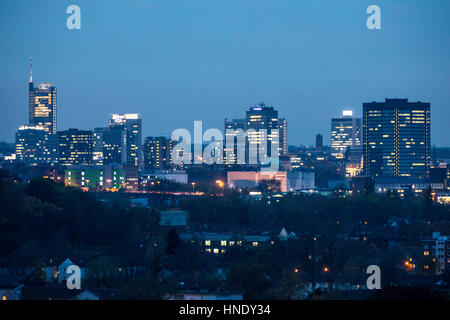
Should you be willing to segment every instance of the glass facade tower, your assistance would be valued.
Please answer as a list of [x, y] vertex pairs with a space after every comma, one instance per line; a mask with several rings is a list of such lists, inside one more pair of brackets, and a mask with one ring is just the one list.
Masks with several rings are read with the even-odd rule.
[[68, 166], [73, 165], [93, 165], [93, 135], [92, 131], [81, 130], [75, 129], [68, 129], [70, 130], [62, 131], [58, 132], [58, 144], [59, 146], [58, 151], [59, 157], [58, 157], [60, 165]]
[[357, 163], [361, 162], [362, 150], [362, 123], [361, 118], [357, 118], [353, 117], [353, 112], [349, 110], [344, 110], [341, 118], [331, 118], [331, 137], [332, 155], [337, 159], [345, 159], [348, 161]]
[[57, 130], [57, 124], [56, 91], [57, 93], [56, 87], [51, 84], [45, 84], [41, 83], [38, 87], [35, 88], [30, 75], [29, 90], [29, 126], [40, 126], [44, 128], [44, 130], [50, 134], [56, 134]]
[[409, 176], [422, 178], [428, 176], [430, 161], [430, 103], [410, 102], [406, 99], [385, 99], [385, 102], [372, 102], [363, 104], [363, 164], [364, 174], [368, 176]]
[[109, 121], [109, 128], [118, 127], [123, 128], [125, 133], [125, 139], [126, 159], [123, 163], [133, 166], [140, 167], [142, 157], [141, 153], [142, 153], [141, 147], [142, 143], [142, 119], [139, 118], [139, 114], [113, 114], [111, 119]]
[[173, 145], [172, 140], [164, 136], [156, 136], [154, 137], [149, 137], [145, 138], [144, 145], [144, 163], [145, 169], [166, 169], [172, 167], [171, 156], [171, 152]]

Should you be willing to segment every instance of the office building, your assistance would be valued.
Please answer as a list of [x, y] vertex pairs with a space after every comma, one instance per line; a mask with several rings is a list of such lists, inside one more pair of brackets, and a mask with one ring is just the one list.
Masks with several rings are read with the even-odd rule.
[[59, 164], [64, 166], [79, 165], [93, 165], [93, 135], [92, 131], [73, 129], [68, 130], [64, 131], [58, 131], [58, 158]]
[[32, 63], [30, 66], [29, 91], [29, 125], [20, 127], [16, 134], [16, 156], [19, 161], [31, 165], [46, 164], [53, 165], [57, 165], [57, 159], [56, 114], [56, 88], [51, 84], [39, 84], [38, 87], [34, 87], [32, 75]]
[[30, 66], [29, 93], [29, 126], [38, 126], [44, 128], [45, 132], [56, 135], [57, 129], [56, 87], [52, 84], [48, 84], [42, 83], [37, 86], [39, 87], [34, 87], [32, 76], [32, 69]]
[[[247, 111], [245, 119], [235, 119], [231, 120], [225, 119], [225, 123], [224, 163], [228, 165], [235, 164], [254, 164], [261, 163], [263, 159], [259, 159], [259, 153], [265, 154], [269, 157], [277, 157], [287, 155], [288, 149], [288, 126], [287, 119], [278, 119], [278, 111], [272, 107], [268, 107], [262, 102], [256, 106], [251, 108]], [[272, 141], [277, 142], [276, 154], [272, 154]], [[227, 145], [226, 139], [233, 138], [234, 142], [233, 146]], [[238, 149], [245, 154], [240, 155]], [[255, 161], [255, 157], [258, 163], [249, 163]], [[240, 130], [246, 135], [242, 135]]]
[[141, 148], [142, 142], [142, 119], [139, 118], [139, 114], [112, 114], [112, 119], [109, 120], [109, 128], [120, 127], [124, 128], [125, 133], [125, 137], [126, 159], [125, 163], [129, 165], [139, 167], [142, 161], [142, 152]]
[[288, 124], [286, 119], [279, 119], [279, 139], [280, 139], [279, 143], [279, 147], [280, 149], [279, 154], [280, 156], [284, 156], [288, 154]]
[[[255, 107], [251, 107], [246, 113], [246, 117], [245, 128], [248, 133], [247, 140], [247, 146], [246, 150], [247, 154], [246, 158], [250, 160], [249, 155], [254, 150], [261, 150], [269, 157], [277, 157], [281, 154], [280, 133], [279, 128], [280, 128], [278, 116], [278, 111], [271, 107], [267, 107], [264, 103], [260, 103]], [[272, 155], [272, 141], [278, 144], [277, 150], [278, 150], [277, 154]], [[264, 159], [260, 159], [258, 154], [258, 160], [259, 164]], [[265, 138], [267, 142], [266, 144]]]
[[106, 187], [105, 182], [104, 168], [97, 166], [69, 166], [65, 171], [65, 186], [88, 188], [95, 189], [102, 189]]
[[57, 162], [57, 145], [56, 136], [50, 134], [41, 126], [20, 126], [18, 131], [16, 133], [16, 157], [18, 161], [30, 165], [35, 165], [44, 164], [55, 165]]
[[379, 176], [394, 176], [427, 177], [429, 170], [430, 160], [430, 103], [410, 102], [406, 99], [385, 99], [385, 102], [372, 102], [363, 104], [363, 171], [365, 175], [374, 177]]
[[94, 128], [93, 135], [93, 161], [94, 165], [103, 165], [103, 150], [104, 144], [103, 135], [104, 131], [108, 128], [102, 127], [97, 127], [99, 128]]
[[227, 183], [230, 187], [235, 188], [249, 188], [256, 187], [265, 180], [275, 180], [280, 183], [280, 192], [287, 192], [287, 171], [227, 171]]
[[323, 149], [323, 137], [320, 133], [316, 135], [315, 151], [317, 152], [321, 152]]
[[[223, 163], [228, 165], [237, 164], [245, 164], [245, 134], [244, 136], [245, 128], [245, 119], [235, 119], [231, 120], [225, 119], [224, 123], [225, 133], [224, 151], [224, 155]], [[243, 154], [238, 158], [238, 149]], [[233, 144], [231, 146], [227, 141], [233, 141]]]
[[399, 177], [383, 176], [373, 178], [374, 184], [374, 191], [378, 193], [385, 193], [394, 191], [402, 198], [406, 196], [423, 195], [423, 193], [430, 188], [434, 191], [443, 190], [444, 188], [444, 181], [437, 181], [433, 179], [425, 178], [410, 177], [406, 176]]
[[105, 189], [110, 190], [118, 190], [122, 189], [130, 191], [134, 191], [138, 190], [138, 169], [134, 166], [112, 164], [101, 166], [83, 166], [77, 165], [68, 167], [65, 171], [65, 185], [68, 186], [84, 188], [89, 188], [97, 190], [101, 190]]
[[171, 155], [171, 151], [173, 146], [171, 139], [163, 136], [156, 136], [154, 137], [146, 137], [144, 141], [143, 152], [144, 150], [144, 166], [146, 170], [153, 169], [164, 169], [172, 167]]
[[353, 117], [353, 112], [349, 110], [344, 110], [341, 118], [331, 118], [331, 137], [332, 155], [337, 159], [344, 159], [348, 161], [357, 163], [361, 162], [362, 154], [362, 132], [361, 127], [362, 123], [361, 118], [357, 118]]
[[228, 232], [223, 233], [201, 232], [180, 232], [179, 235], [180, 240], [193, 244], [197, 244], [205, 252], [213, 254], [224, 254], [233, 247], [242, 247], [247, 249], [252, 248], [267, 247], [274, 244], [270, 236], [265, 234], [248, 234]]
[[105, 128], [102, 134], [103, 140], [103, 150], [102, 154], [103, 158], [103, 164], [112, 164], [114, 163], [119, 164], [123, 164], [127, 163], [127, 134], [126, 130], [124, 126], [113, 126]]
[[169, 181], [181, 184], [188, 184], [188, 175], [185, 170], [169, 169], [171, 170], [153, 170], [150, 172], [140, 172], [140, 184], [142, 187], [146, 187], [156, 183], [161, 180]]
[[304, 190], [305, 189], [309, 190], [314, 189], [315, 185], [315, 175], [313, 170], [297, 170], [293, 171], [288, 171], [287, 174], [287, 190], [290, 191]]

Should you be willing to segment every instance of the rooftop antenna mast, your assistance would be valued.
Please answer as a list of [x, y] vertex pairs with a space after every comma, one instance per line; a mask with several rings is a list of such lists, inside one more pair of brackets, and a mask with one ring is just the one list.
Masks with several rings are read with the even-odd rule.
[[30, 83], [33, 82], [32, 77], [32, 57], [30, 57], [30, 80], [29, 81]]

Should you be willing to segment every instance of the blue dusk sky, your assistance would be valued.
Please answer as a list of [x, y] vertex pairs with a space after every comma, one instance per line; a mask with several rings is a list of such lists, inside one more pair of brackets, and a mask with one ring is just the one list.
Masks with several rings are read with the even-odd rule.
[[[0, 31], [1, 35], [0, 66], [0, 140], [13, 141], [17, 126], [28, 123], [28, 95], [29, 57], [33, 56], [33, 78], [35, 82], [54, 83], [58, 90], [58, 131], [70, 128], [90, 129], [106, 125], [111, 113], [140, 113], [143, 119], [143, 135], [169, 134], [176, 128], [193, 129], [193, 120], [203, 120], [203, 128], [223, 128], [224, 118], [242, 118], [249, 107], [261, 101], [274, 106], [289, 123], [289, 145], [314, 144], [315, 133], [323, 133], [325, 145], [330, 143], [330, 118], [339, 116], [343, 109], [352, 109], [357, 116], [361, 115], [363, 102], [382, 101], [386, 98], [404, 98], [431, 103], [432, 144], [449, 146], [450, 1], [424, 0], [197, 0], [85, 0], [54, 0], [50, 1], [2, 0], [0, 4]], [[76, 3], [81, 9], [81, 30], [69, 30], [66, 26], [66, 7]], [[366, 26], [366, 8], [373, 3], [381, 8], [381, 30], [369, 30]]]

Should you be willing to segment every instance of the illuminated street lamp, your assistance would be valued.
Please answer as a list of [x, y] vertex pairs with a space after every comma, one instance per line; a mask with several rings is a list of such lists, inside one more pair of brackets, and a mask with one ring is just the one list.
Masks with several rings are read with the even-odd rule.
[[328, 267], [324, 267], [323, 270], [325, 272], [329, 272], [329, 268]]
[[190, 184], [192, 184], [193, 192], [195, 192], [195, 184], [197, 183], [193, 182]]
[[216, 184], [221, 188], [225, 187], [224, 186], [224, 182], [221, 180], [216, 180]]

